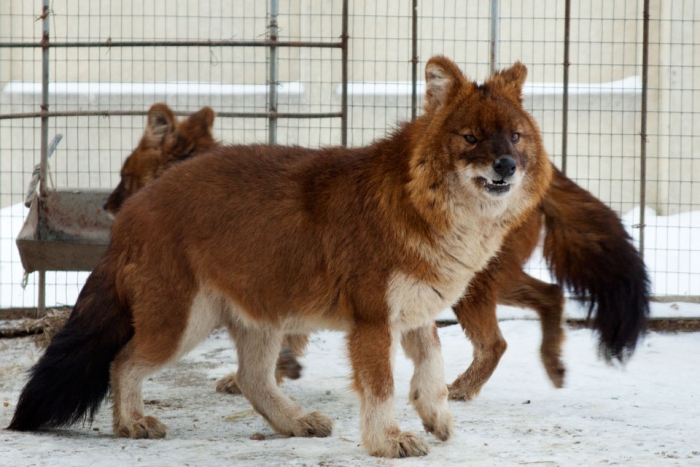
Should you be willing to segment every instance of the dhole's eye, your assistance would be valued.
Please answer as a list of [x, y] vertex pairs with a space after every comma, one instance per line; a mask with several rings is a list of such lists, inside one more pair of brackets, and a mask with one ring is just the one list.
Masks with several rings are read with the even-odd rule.
[[513, 132], [511, 135], [511, 140], [513, 143], [517, 143], [520, 139], [520, 134], [517, 132]]
[[470, 144], [475, 144], [477, 141], [476, 137], [470, 134], [464, 136], [465, 140]]

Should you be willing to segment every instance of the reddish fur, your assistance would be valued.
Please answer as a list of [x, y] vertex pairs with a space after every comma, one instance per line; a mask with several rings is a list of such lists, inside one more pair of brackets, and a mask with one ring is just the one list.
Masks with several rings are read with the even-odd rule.
[[147, 117], [147, 125], [142, 138], [137, 147], [125, 161], [120, 174], [121, 180], [106, 202], [105, 209], [114, 214], [120, 209], [123, 202], [151, 181], [159, 176], [174, 163], [219, 145], [214, 139], [211, 133], [215, 114], [211, 108], [205, 107], [189, 117], [178, 123], [171, 109], [165, 104], [158, 103], [150, 108]]

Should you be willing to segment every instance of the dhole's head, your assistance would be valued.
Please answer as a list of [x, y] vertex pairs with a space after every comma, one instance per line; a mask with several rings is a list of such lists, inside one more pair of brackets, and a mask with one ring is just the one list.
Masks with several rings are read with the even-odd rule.
[[[550, 182], [552, 169], [542, 143], [538, 128], [534, 120], [522, 107], [522, 88], [527, 75], [527, 68], [519, 62], [509, 68], [499, 72], [481, 84], [467, 79], [453, 62], [443, 56], [430, 58], [426, 66], [426, 80], [425, 113], [418, 147], [411, 159], [412, 169], [420, 171], [439, 170], [438, 166], [456, 173], [457, 185], [469, 201], [498, 216], [507, 208], [519, 207], [526, 209], [539, 202]], [[436, 193], [440, 187], [431, 187]]]
[[161, 103], [152, 105], [148, 113], [146, 128], [139, 144], [127, 158], [121, 170], [121, 181], [108, 198], [103, 208], [113, 214], [116, 214], [125, 200], [152, 180], [156, 178], [173, 163], [206, 150], [218, 144], [214, 139], [211, 132], [215, 116], [214, 110], [206, 106], [179, 123], [169, 107]]

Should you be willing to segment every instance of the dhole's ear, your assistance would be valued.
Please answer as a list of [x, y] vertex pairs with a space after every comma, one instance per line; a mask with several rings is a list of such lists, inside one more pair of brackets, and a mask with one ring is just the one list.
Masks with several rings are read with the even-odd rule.
[[525, 65], [520, 62], [516, 62], [512, 67], [497, 72], [489, 81], [521, 102], [522, 102], [522, 89], [526, 79], [528, 71]]
[[215, 117], [215, 112], [209, 107], [204, 107], [189, 117], [189, 121], [196, 124], [201, 126], [205, 130], [211, 130]]
[[166, 136], [175, 131], [176, 125], [176, 119], [170, 108], [164, 104], [154, 104], [149, 110], [147, 117], [147, 124], [145, 132], [145, 137], [153, 146], [160, 146]]
[[458, 89], [465, 85], [466, 79], [455, 63], [443, 56], [437, 56], [431, 58], [426, 65], [426, 91], [424, 108], [426, 112], [434, 111], [447, 103], [451, 95]]

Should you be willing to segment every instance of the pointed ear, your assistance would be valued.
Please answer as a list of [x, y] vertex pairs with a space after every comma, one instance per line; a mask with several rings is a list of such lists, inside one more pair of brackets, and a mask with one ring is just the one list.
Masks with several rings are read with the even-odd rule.
[[426, 86], [425, 103], [424, 108], [426, 112], [434, 111], [443, 106], [448, 102], [451, 95], [457, 90], [466, 84], [466, 79], [455, 63], [443, 56], [437, 56], [431, 58], [426, 65]]
[[167, 105], [159, 103], [160, 104], [154, 104], [149, 110], [147, 117], [147, 124], [144, 137], [154, 146], [159, 147], [165, 139], [165, 137], [175, 131], [176, 125], [176, 119], [173, 113]]
[[528, 71], [525, 65], [520, 62], [516, 62], [512, 67], [499, 71], [491, 78], [488, 81], [499, 87], [504, 91], [512, 96], [522, 103], [522, 89], [526, 79]]
[[189, 117], [188, 121], [192, 123], [201, 127], [204, 132], [209, 131], [213, 127], [213, 123], [215, 118], [215, 112], [209, 107], [204, 107]]

